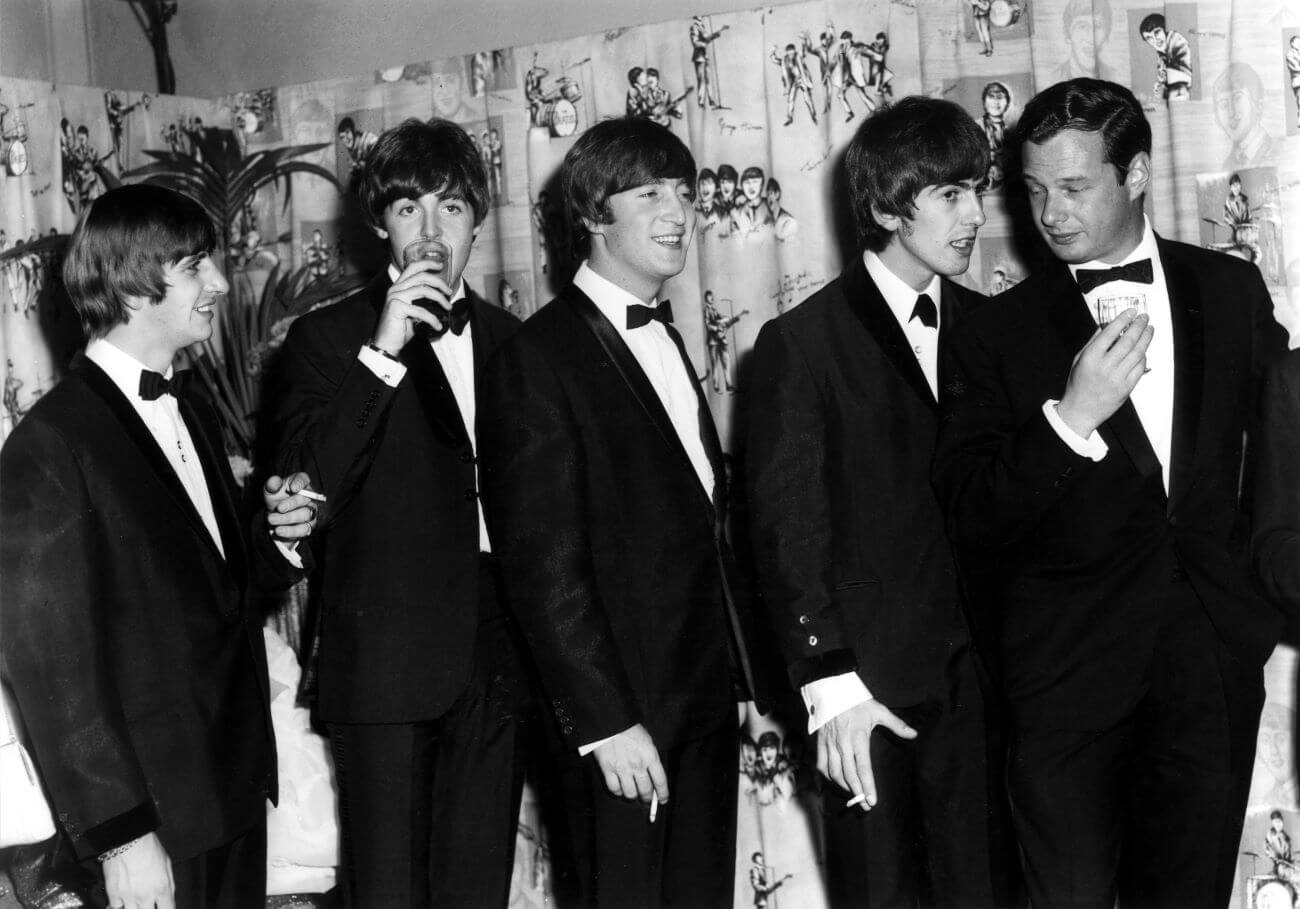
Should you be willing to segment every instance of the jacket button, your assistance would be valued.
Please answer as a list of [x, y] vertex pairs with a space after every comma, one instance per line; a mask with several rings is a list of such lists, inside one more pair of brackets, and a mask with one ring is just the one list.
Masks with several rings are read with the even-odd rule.
[[817, 636], [811, 635], [808, 639], [808, 644], [811, 646], [817, 646], [819, 640]]
[[472, 489], [467, 489], [464, 493], [464, 497], [466, 501], [474, 501], [478, 495], [476, 491]]
[[799, 615], [798, 621], [800, 625], [808, 625], [812, 620], [806, 615]]

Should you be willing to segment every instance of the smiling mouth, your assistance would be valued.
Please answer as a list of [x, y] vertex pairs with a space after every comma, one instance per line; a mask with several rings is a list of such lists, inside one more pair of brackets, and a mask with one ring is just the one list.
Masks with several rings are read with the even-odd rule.
[[656, 243], [667, 248], [674, 249], [680, 249], [682, 246], [683, 235], [676, 234], [664, 235], [653, 237], [652, 240]]
[[953, 241], [949, 244], [961, 253], [968, 255], [972, 254], [975, 241], [975, 237], [969, 237]]

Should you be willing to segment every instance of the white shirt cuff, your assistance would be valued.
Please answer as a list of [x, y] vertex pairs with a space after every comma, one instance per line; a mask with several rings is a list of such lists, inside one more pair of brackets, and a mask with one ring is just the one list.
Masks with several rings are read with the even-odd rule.
[[295, 568], [300, 569], [304, 568], [301, 556], [297, 551], [297, 541], [283, 541], [277, 540], [275, 544], [284, 558]]
[[[580, 756], [586, 756], [622, 733], [621, 732], [616, 734], [588, 744], [579, 747], [578, 751]], [[629, 730], [623, 730], [624, 733]], [[630, 729], [635, 727], [627, 727]]]
[[358, 359], [386, 384], [391, 387], [397, 387], [406, 372], [407, 368], [404, 364], [387, 357], [368, 346], [362, 346], [358, 354]]
[[849, 672], [816, 680], [805, 685], [800, 690], [809, 716], [808, 733], [814, 732], [837, 716], [858, 705], [874, 699], [857, 672]]
[[1060, 416], [1057, 410], [1058, 400], [1049, 399], [1043, 403], [1043, 413], [1049, 424], [1060, 438], [1077, 454], [1096, 462], [1102, 461], [1108, 451], [1108, 446], [1095, 429], [1087, 439], [1080, 436], [1069, 427]]

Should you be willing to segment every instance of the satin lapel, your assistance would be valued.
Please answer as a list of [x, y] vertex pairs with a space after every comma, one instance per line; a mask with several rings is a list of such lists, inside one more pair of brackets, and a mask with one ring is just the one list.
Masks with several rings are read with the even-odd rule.
[[[1065, 264], [1056, 263], [1052, 268], [1051, 282], [1045, 290], [1045, 305], [1053, 306], [1053, 320], [1067, 355], [1072, 358], [1083, 346], [1097, 329], [1096, 321]], [[1109, 447], [1118, 447], [1125, 452], [1141, 476], [1146, 479], [1160, 479], [1161, 467], [1131, 400], [1126, 402], [1098, 430]]]
[[845, 295], [851, 309], [901, 376], [919, 397], [931, 407], [936, 407], [935, 397], [921, 366], [897, 319], [871, 278], [860, 255], [847, 271], [845, 277]]
[[462, 415], [442, 366], [428, 338], [417, 334], [405, 345], [400, 354], [401, 361], [408, 367], [413, 388], [434, 431], [452, 445], [461, 445], [467, 443], [469, 439]]
[[241, 587], [247, 582], [247, 566], [240, 512], [224, 479], [226, 467], [222, 463], [225, 457], [219, 434], [213, 437], [191, 402], [181, 401], [180, 412], [199, 456], [227, 562], [236, 578], [240, 579]]
[[1196, 439], [1210, 435], [1203, 424], [1206, 374], [1204, 367], [1208, 354], [1206, 347], [1216, 340], [1205, 333], [1200, 289], [1191, 271], [1176, 261], [1176, 253], [1160, 242], [1160, 255], [1169, 294], [1174, 350], [1174, 382], [1169, 509], [1173, 508], [1189, 486], [1196, 453]]
[[91, 361], [83, 358], [76, 367], [87, 382], [88, 387], [100, 397], [112, 411], [136, 446], [153, 473], [170, 494], [176, 506], [184, 512], [195, 530], [210, 547], [217, 558], [222, 556], [184, 486], [147, 426], [120, 390], [107, 375]]
[[[592, 332], [632, 394], [668, 445], [678, 453], [687, 468], [694, 474], [694, 468], [665, 408], [635, 357], [615, 329], [590, 299], [579, 289], [571, 285], [566, 290], [564, 295], [576, 315]], [[708, 502], [711, 498], [697, 481], [700, 493]]]
[[710, 497], [716, 516], [723, 513], [723, 502], [726, 477], [726, 468], [723, 454], [712, 413], [699, 381], [695, 380], [695, 368], [686, 350], [680, 334], [671, 326], [666, 326], [667, 333], [674, 342], [681, 357], [685, 371], [693, 380], [691, 384], [698, 402], [698, 422], [702, 443], [713, 473], [714, 485]]
[[953, 332], [965, 314], [957, 289], [946, 279], [941, 280], [940, 321], [937, 366], [937, 387], [942, 390], [949, 378], [947, 370], [948, 361], [947, 350]]

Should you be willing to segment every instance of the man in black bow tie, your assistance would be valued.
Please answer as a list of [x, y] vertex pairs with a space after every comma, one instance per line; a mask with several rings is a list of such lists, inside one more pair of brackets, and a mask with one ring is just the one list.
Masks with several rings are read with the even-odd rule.
[[479, 502], [477, 427], [482, 363], [519, 322], [472, 291], [461, 276], [490, 205], [483, 160], [462, 128], [448, 121], [411, 119], [382, 135], [369, 154], [358, 186], [363, 215], [390, 252], [388, 268], [356, 295], [299, 319], [286, 336], [278, 426], [280, 463], [307, 472], [332, 501], [322, 565], [318, 711], [329, 731], [339, 781], [343, 890], [349, 906], [506, 906], [522, 783], [528, 692], [513, 627], [502, 605], [499, 572]]
[[560, 177], [570, 220], [590, 248], [570, 287], [531, 317], [489, 365], [484, 388], [484, 485], [490, 526], [502, 560], [509, 596], [538, 665], [564, 767], [564, 793], [585, 906], [732, 905], [737, 783], [736, 703], [749, 667], [724, 520], [726, 474], [714, 423], [666, 304], [658, 302], [664, 283], [683, 270], [695, 226], [693, 158], [672, 131], [645, 119], [616, 119], [594, 125], [567, 153]]
[[991, 906], [1008, 904], [1009, 832], [986, 747], [985, 714], [953, 557], [928, 472], [936, 436], [940, 352], [957, 325], [981, 304], [983, 298], [950, 280], [966, 272], [985, 216], [978, 189], [990, 155], [981, 129], [960, 107], [945, 100], [911, 97], [873, 113], [856, 133], [844, 157], [861, 251], [834, 282], [763, 328], [754, 349], [746, 475], [762, 601], [772, 616], [792, 682], [804, 699], [810, 732], [817, 732], [818, 767], [832, 783], [825, 808], [829, 897], [834, 906]]
[[261, 613], [253, 586], [285, 587], [299, 575], [305, 551], [293, 551], [316, 519], [305, 475], [268, 478], [261, 493], [265, 510], [245, 521], [213, 409], [200, 395], [186, 394], [188, 373], [172, 371], [179, 352], [209, 338], [228, 284], [212, 257], [219, 237], [199, 205], [170, 189], [134, 184], [109, 191], [89, 205], [72, 238], [64, 267], [65, 286], [90, 342], [63, 379], [30, 410], [0, 451], [0, 645], [4, 683], [12, 687], [60, 830], [55, 863], [70, 859], [101, 867], [107, 906], [253, 906], [265, 902], [266, 800], [277, 796], [277, 780]]
[[1151, 129], [1131, 91], [1111, 82], [1077, 79], [1051, 86], [1027, 104], [1019, 124], [1023, 180], [1037, 228], [1058, 262], [1033, 275], [964, 323], [953, 340], [934, 475], [971, 589], [977, 590], [985, 646], [998, 657], [1012, 724], [1009, 785], [1031, 904], [1061, 906], [1219, 906], [1230, 899], [1262, 698], [1261, 667], [1278, 638], [1280, 617], [1253, 589], [1246, 557], [1248, 511], [1240, 496], [1261, 371], [1285, 346], [1258, 269], [1235, 259], [1156, 236], [1142, 211], [1152, 177]]

